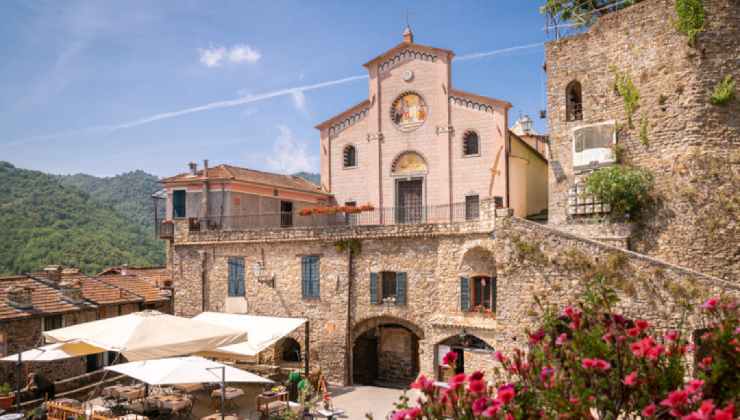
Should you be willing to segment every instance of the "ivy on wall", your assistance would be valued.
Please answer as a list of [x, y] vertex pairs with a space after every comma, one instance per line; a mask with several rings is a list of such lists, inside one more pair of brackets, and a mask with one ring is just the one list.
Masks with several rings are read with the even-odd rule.
[[725, 105], [731, 101], [735, 98], [735, 81], [731, 75], [727, 75], [725, 78], [716, 85], [710, 97], [710, 102], [714, 105], [720, 106]]
[[627, 73], [622, 73], [615, 67], [611, 65], [611, 70], [614, 75], [614, 88], [624, 102], [625, 111], [627, 115], [629, 128], [634, 128], [633, 121], [633, 117], [639, 106], [639, 102], [640, 96], [639, 92], [631, 78]]

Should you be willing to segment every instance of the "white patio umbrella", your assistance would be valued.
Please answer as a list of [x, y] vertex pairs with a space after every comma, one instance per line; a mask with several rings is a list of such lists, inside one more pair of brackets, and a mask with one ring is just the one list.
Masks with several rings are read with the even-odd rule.
[[254, 356], [307, 322], [304, 318], [277, 317], [211, 312], [204, 312], [192, 318], [195, 320], [240, 330], [246, 332], [248, 339], [244, 342], [223, 346], [201, 353], [207, 356], [227, 356], [231, 355], [242, 356]]
[[167, 385], [201, 383], [221, 383], [221, 414], [223, 420], [225, 413], [224, 409], [225, 401], [225, 382], [232, 382], [269, 384], [273, 381], [243, 370], [197, 356], [179, 357], [151, 360], [144, 360], [106, 367], [105, 369], [121, 373], [151, 385]]
[[20, 361], [29, 362], [46, 362], [78, 357], [105, 352], [105, 349], [93, 346], [83, 342], [76, 341], [65, 343], [55, 343], [32, 349], [16, 354], [3, 357], [0, 361], [5, 361], [16, 362]]
[[195, 320], [161, 313], [156, 311], [144, 311], [126, 315], [89, 322], [49, 331], [43, 333], [47, 341], [64, 343], [73, 342], [82, 342], [105, 350], [119, 352], [129, 360], [133, 361], [185, 355], [246, 341], [247, 335], [244, 331], [220, 325], [216, 325]]

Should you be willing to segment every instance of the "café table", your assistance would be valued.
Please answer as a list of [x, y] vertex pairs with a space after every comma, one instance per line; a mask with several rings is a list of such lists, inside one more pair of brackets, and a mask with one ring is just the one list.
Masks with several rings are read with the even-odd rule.
[[283, 413], [290, 408], [287, 391], [281, 392], [264, 392], [256, 397], [256, 405], [257, 411], [261, 414], [262, 418], [269, 418], [273, 415]]
[[[224, 395], [225, 404], [226, 408], [233, 409], [239, 408], [234, 401], [235, 399], [244, 395], [245, 394], [243, 390], [239, 388], [230, 387], [226, 387]], [[220, 403], [221, 393], [222, 395], [221, 389], [217, 389], [211, 392], [211, 396], [214, 407], [218, 406]]]

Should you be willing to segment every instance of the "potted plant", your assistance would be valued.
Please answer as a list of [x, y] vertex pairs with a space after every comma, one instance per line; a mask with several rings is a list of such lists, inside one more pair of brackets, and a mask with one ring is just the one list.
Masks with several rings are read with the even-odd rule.
[[11, 409], [14, 401], [14, 395], [12, 394], [12, 390], [11, 386], [7, 383], [3, 383], [0, 387], [0, 409], [6, 410]]

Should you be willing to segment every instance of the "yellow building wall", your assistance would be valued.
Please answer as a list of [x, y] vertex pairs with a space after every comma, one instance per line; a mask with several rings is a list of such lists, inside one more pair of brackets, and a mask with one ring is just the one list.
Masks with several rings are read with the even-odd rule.
[[521, 139], [511, 134], [511, 148], [509, 160], [510, 182], [510, 205], [517, 217], [524, 217], [538, 213], [548, 208], [548, 163], [536, 152], [529, 147]]

